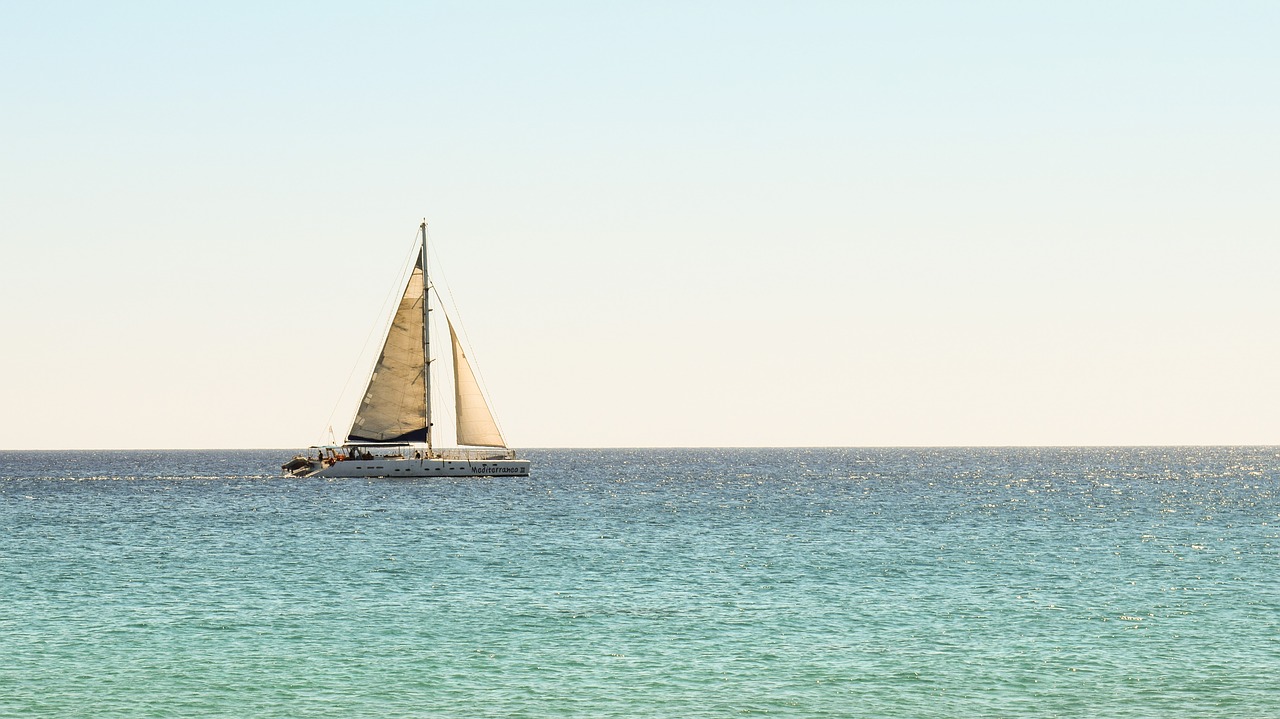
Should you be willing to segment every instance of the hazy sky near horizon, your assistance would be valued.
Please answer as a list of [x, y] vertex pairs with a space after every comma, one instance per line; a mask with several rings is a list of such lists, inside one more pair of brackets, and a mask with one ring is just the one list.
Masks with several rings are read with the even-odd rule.
[[1280, 444], [1280, 288], [1280, 42], [1280, 3], [1148, 2], [758, 2], [6, 3], [0, 7], [0, 233], [0, 338], [0, 448], [294, 447], [322, 440], [330, 414], [339, 433], [355, 408], [338, 397], [350, 372], [362, 383], [371, 360], [362, 348], [423, 216], [509, 441], [516, 446]]

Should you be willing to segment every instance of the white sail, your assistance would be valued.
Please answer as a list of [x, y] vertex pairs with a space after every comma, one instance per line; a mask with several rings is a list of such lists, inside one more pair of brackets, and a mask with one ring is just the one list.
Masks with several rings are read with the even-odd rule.
[[423, 341], [423, 303], [425, 299], [422, 265], [419, 258], [410, 277], [347, 439], [353, 442], [421, 442], [426, 440], [425, 363]]
[[449, 321], [454, 367], [457, 433], [458, 444], [492, 447], [506, 447], [505, 443], [495, 422], [473, 373], [451, 322]]

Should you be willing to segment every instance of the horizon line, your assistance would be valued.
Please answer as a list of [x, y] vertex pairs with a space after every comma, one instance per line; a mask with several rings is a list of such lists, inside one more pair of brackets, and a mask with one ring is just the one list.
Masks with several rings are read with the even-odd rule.
[[[1280, 448], [1280, 444], [1188, 443], [1166, 444], [912, 444], [890, 445], [619, 445], [597, 446], [534, 446], [511, 448], [516, 451], [571, 450], [608, 450], [677, 449], [700, 450], [725, 449], [1006, 449], [1126, 449], [1151, 448]], [[287, 452], [315, 448], [310, 445], [304, 448], [298, 447], [71, 447], [49, 448], [0, 448], [0, 452], [80, 452], [103, 451], [109, 452], [148, 451], [278, 451]]]

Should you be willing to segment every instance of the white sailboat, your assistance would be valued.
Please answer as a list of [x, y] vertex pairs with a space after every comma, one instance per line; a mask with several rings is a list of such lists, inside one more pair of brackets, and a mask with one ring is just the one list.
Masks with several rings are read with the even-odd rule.
[[378, 358], [345, 441], [341, 444], [317, 445], [283, 465], [284, 472], [295, 477], [433, 477], [528, 476], [530, 464], [508, 448], [483, 395], [453, 325], [447, 318], [452, 350], [457, 444], [468, 446], [441, 450], [433, 446], [430, 308], [431, 285], [428, 273], [426, 221], [420, 227], [421, 247]]

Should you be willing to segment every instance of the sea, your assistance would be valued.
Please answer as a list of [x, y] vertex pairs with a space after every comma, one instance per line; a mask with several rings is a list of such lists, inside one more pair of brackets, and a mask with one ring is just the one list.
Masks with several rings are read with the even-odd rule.
[[532, 477], [490, 479], [290, 479], [278, 471], [292, 451], [0, 451], [0, 717], [462, 717], [1221, 717], [1280, 717], [1280, 447], [1125, 448], [531, 449]]

